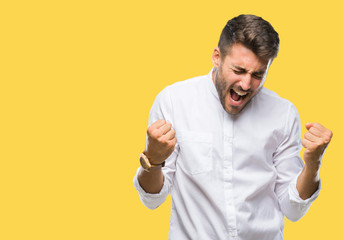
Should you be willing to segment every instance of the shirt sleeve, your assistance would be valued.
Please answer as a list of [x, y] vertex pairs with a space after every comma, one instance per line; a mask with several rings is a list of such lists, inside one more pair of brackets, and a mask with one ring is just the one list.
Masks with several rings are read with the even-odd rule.
[[300, 151], [302, 147], [301, 140], [301, 131], [299, 114], [293, 104], [291, 104], [288, 113], [287, 123], [286, 123], [283, 140], [274, 154], [274, 164], [277, 171], [277, 179], [275, 189], [275, 191], [278, 197], [281, 210], [288, 219], [292, 221], [296, 221], [303, 217], [309, 209], [313, 201], [318, 197], [321, 187], [321, 182], [319, 182], [319, 186], [316, 192], [309, 198], [304, 200], [300, 198], [299, 194], [296, 187], [297, 180], [304, 165], [303, 161], [300, 157]]
[[[168, 195], [170, 191], [173, 184], [175, 171], [175, 164], [178, 153], [179, 146], [176, 144], [174, 152], [166, 159], [165, 167], [161, 168], [164, 176], [164, 181], [163, 186], [160, 192], [156, 194], [147, 193], [140, 185], [138, 179], [138, 173], [143, 169], [140, 167], [138, 168], [135, 176], [133, 182], [135, 189], [138, 191], [141, 202], [149, 209], [155, 209], [163, 203]], [[149, 114], [149, 126], [156, 121], [160, 119], [163, 119], [172, 124], [172, 128], [174, 125], [172, 110], [172, 105], [168, 90], [168, 87], [167, 87], [157, 95]], [[148, 136], [146, 139], [146, 147], [148, 143]]]

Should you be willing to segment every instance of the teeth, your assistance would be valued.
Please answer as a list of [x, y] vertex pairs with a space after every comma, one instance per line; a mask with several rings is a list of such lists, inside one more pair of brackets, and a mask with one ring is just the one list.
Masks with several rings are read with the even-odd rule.
[[235, 90], [234, 91], [240, 96], [244, 96], [248, 93], [245, 92], [242, 92]]

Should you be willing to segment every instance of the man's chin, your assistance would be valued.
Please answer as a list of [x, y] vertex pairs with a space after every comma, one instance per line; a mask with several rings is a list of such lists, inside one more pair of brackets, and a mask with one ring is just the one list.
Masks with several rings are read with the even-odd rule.
[[241, 112], [243, 108], [232, 107], [232, 106], [230, 107], [225, 107], [225, 111], [230, 114], [232, 115], [236, 115], [240, 113]]
[[229, 104], [228, 103], [225, 107], [225, 111], [230, 114], [232, 115], [236, 115], [240, 113], [248, 104], [250, 101], [250, 100], [246, 102], [241, 104], [242, 105], [237, 106]]

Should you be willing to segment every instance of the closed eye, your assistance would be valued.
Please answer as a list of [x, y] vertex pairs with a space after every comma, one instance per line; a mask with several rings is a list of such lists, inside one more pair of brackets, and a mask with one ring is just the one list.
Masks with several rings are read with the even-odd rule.
[[253, 77], [257, 79], [262, 80], [263, 76], [264, 75], [254, 74], [253, 73]]
[[246, 71], [238, 70], [233, 69], [233, 72], [236, 74], [244, 74], [245, 72]]

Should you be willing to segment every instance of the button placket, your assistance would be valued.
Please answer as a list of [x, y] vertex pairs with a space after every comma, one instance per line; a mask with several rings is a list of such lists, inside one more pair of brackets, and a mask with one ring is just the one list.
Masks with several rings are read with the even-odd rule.
[[225, 170], [224, 177], [225, 199], [227, 223], [228, 230], [231, 237], [237, 237], [236, 224], [236, 219], [234, 203], [233, 199], [234, 195], [233, 188], [233, 156], [232, 158], [233, 150], [233, 120], [229, 114], [225, 113], [224, 118], [223, 140], [224, 150], [224, 172]]

